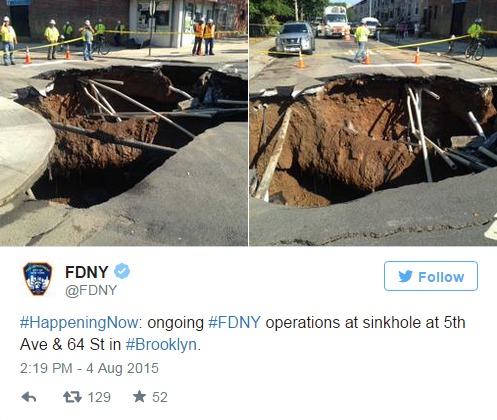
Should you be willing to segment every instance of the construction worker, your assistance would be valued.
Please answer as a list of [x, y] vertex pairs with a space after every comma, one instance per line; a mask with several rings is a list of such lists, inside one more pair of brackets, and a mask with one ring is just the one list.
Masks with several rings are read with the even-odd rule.
[[58, 29], [55, 27], [56, 23], [53, 19], [49, 21], [49, 25], [46, 29], [44, 35], [46, 40], [48, 44], [47, 60], [56, 60], [56, 55], [55, 57], [56, 49], [56, 45], [59, 39], [60, 35]]
[[474, 45], [477, 41], [478, 38], [480, 38], [484, 31], [483, 27], [482, 26], [482, 20], [481, 18], [477, 18], [471, 26], [469, 27], [467, 32], [470, 36], [470, 46], [474, 46]]
[[205, 54], [208, 55], [214, 55], [213, 50], [214, 38], [215, 30], [215, 26], [213, 22], [213, 19], [208, 19], [208, 22], [204, 32], [205, 46]]
[[101, 42], [103, 37], [106, 30], [106, 26], [105, 25], [102, 21], [102, 19], [99, 19], [97, 24], [95, 26], [95, 33], [97, 40], [97, 41]]
[[199, 20], [194, 26], [194, 30], [195, 36], [194, 45], [192, 51], [192, 55], [200, 55], [201, 51], [202, 42], [204, 34], [205, 26], [204, 22], [205, 22], [204, 18], [203, 17], [199, 19]]
[[78, 30], [81, 32], [84, 45], [84, 59], [85, 61], [89, 60], [93, 60], [92, 53], [92, 47], [93, 39], [95, 32], [95, 30], [93, 29], [89, 20], [86, 20], [84, 26]]
[[114, 38], [116, 47], [121, 45], [122, 38], [124, 34], [125, 29], [125, 25], [120, 22], [122, 21], [118, 20], [115, 29], [116, 32]]
[[64, 39], [67, 40], [71, 40], [73, 37], [74, 30], [72, 25], [71, 25], [70, 21], [66, 21], [62, 28], [62, 34], [64, 35]]
[[354, 58], [354, 62], [362, 62], [365, 60], [367, 52], [366, 45], [370, 32], [366, 24], [366, 20], [362, 20], [360, 26], [356, 30], [354, 35], [357, 43], [358, 44], [358, 48]]
[[[69, 21], [66, 21], [62, 28], [62, 32], [60, 36], [60, 40], [62, 41], [66, 40], [67, 41], [71, 40], [73, 37], [74, 30], [72, 25], [71, 25]], [[59, 48], [61, 52], [64, 48], [64, 44], [60, 44]]]
[[14, 28], [10, 24], [10, 17], [5, 16], [3, 20], [3, 24], [1, 30], [1, 36], [3, 44], [3, 50], [4, 52], [3, 57], [5, 66], [9, 65], [9, 59], [11, 65], [15, 65], [15, 63], [13, 55], [15, 47], [17, 43], [17, 39], [16, 34]]

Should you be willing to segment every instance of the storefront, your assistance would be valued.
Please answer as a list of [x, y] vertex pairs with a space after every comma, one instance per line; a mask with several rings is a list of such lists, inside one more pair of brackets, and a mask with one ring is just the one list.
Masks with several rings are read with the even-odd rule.
[[136, 42], [142, 43], [150, 38], [150, 31], [152, 28], [152, 45], [159, 46], [176, 48], [193, 44], [193, 26], [194, 22], [202, 17], [206, 19], [213, 17], [214, 10], [214, 6], [217, 0], [212, 1], [170, 0], [156, 0], [155, 16], [151, 17], [151, 5], [153, 8], [153, 3], [149, 1], [137, 0], [131, 0], [130, 9], [130, 31], [143, 32], [143, 34], [132, 34], [129, 36], [135, 38]]

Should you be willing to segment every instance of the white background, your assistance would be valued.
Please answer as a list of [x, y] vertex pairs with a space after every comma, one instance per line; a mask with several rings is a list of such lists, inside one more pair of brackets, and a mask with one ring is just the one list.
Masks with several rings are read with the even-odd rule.
[[[3, 249], [0, 340], [2, 359], [0, 401], [0, 419], [106, 419], [110, 417], [156, 419], [366, 419], [464, 419], [491, 418], [495, 410], [496, 345], [495, 334], [497, 321], [495, 267], [492, 248], [85, 248]], [[474, 292], [388, 292], [383, 289], [384, 261], [401, 260], [412, 253], [420, 260], [473, 260], [479, 263], [479, 289]], [[19, 351], [22, 339], [47, 340], [50, 347], [56, 336], [64, 343], [69, 337], [89, 339], [95, 337], [120, 339], [124, 346], [126, 338], [136, 336], [159, 340], [171, 337], [197, 341], [201, 350], [194, 352], [91, 351], [88, 344], [84, 351]], [[19, 329], [21, 315], [39, 315], [49, 317], [96, 317], [112, 315], [142, 319], [143, 329], [114, 331], [67, 330], [60, 332]], [[95, 366], [101, 363], [159, 362], [160, 374], [119, 376], [82, 372], [71, 374], [19, 374], [22, 363], [61, 362], [84, 368], [91, 362]], [[345, 329], [344, 319], [380, 317], [384, 316], [413, 317], [422, 319], [459, 315], [466, 320], [466, 329], [431, 329], [397, 330]], [[55, 268], [52, 283], [45, 297], [32, 297], [24, 284], [22, 269], [27, 262], [48, 262]], [[266, 318], [308, 318], [340, 318], [340, 329], [291, 329], [274, 332], [264, 327]], [[164, 331], [145, 328], [147, 318], [184, 317], [205, 318], [203, 331], [188, 330]], [[262, 316], [258, 329], [208, 329], [208, 319], [214, 315]], [[116, 295], [67, 299], [64, 287], [73, 284], [117, 284]], [[109, 265], [108, 278], [102, 281], [64, 279], [66, 265]], [[113, 395], [110, 403], [91, 404], [87, 394], [92, 391], [109, 391]], [[122, 261], [131, 267], [131, 276], [121, 281], [113, 276], [114, 266]], [[68, 391], [80, 390], [83, 400], [78, 404], [66, 404], [62, 395]], [[168, 403], [151, 403], [153, 391], [168, 391]], [[139, 389], [146, 394], [145, 403], [135, 403], [133, 395]], [[38, 401], [26, 403], [21, 397], [28, 390]]]

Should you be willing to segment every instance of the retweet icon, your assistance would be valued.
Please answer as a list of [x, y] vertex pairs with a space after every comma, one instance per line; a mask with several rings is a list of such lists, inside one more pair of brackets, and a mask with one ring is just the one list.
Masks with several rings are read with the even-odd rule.
[[403, 274], [400, 270], [399, 272], [399, 276], [400, 280], [399, 281], [403, 283], [409, 281], [411, 278], [413, 272], [411, 271], [413, 270], [408, 270], [404, 273]]

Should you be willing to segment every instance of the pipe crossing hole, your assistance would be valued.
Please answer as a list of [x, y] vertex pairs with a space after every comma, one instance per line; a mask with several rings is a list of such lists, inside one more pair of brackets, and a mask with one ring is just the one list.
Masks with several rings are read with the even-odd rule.
[[[475, 127], [468, 116], [468, 112], [472, 111], [488, 136], [497, 131], [497, 116], [495, 95], [493, 88], [444, 77], [416, 78], [398, 78], [377, 75], [373, 76], [337, 77], [326, 84], [316, 93], [299, 95], [296, 99], [277, 96], [252, 100], [250, 106], [250, 168], [255, 169], [259, 186], [274, 151], [285, 111], [291, 107], [292, 115], [268, 194], [270, 202], [300, 207], [328, 206], [358, 199], [376, 191], [427, 181], [427, 176], [414, 103], [411, 103], [411, 119], [407, 102], [410, 87], [417, 102], [419, 94], [423, 131], [426, 138], [429, 166], [435, 182], [454, 176], [464, 175], [497, 165], [495, 160], [489, 160], [472, 147], [480, 145]], [[454, 164], [451, 168], [441, 155], [448, 156], [445, 149], [462, 157], [482, 162], [483, 166], [473, 162], [469, 165], [461, 164], [457, 157], [451, 158]], [[452, 144], [456, 136], [467, 136], [468, 140], [459, 149]], [[496, 152], [497, 140], [490, 149]], [[442, 153], [435, 152], [437, 145]]]
[[[204, 131], [228, 121], [247, 121], [247, 82], [240, 77], [228, 75], [203, 66], [169, 65], [153, 68], [120, 66], [88, 71], [75, 70], [54, 72], [38, 76], [53, 81], [53, 85], [44, 96], [32, 88], [20, 96], [19, 103], [41, 114], [51, 123], [66, 127], [62, 129], [56, 128], [56, 144], [50, 155], [48, 169], [32, 189], [36, 198], [67, 204], [73, 207], [86, 208], [99, 204], [129, 189], [161, 165], [179, 149], [183, 147]], [[84, 130], [95, 138], [76, 132], [67, 131], [67, 126]], [[137, 148], [117, 143], [121, 140], [131, 140]], [[142, 150], [143, 145], [151, 145], [159, 150]], [[111, 89], [119, 91], [126, 96], [118, 94]]]

